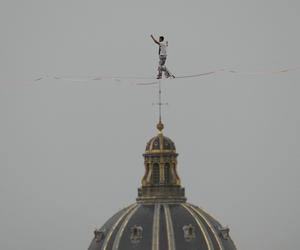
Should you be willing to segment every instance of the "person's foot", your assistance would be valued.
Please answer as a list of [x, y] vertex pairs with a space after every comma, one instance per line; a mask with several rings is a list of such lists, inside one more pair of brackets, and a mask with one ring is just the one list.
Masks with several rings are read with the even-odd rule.
[[165, 77], [168, 78], [174, 79], [175, 77], [175, 76], [169, 73], [167, 73], [166, 72]]
[[174, 75], [170, 75], [165, 77], [168, 79], [171, 78], [169, 79], [174, 79], [176, 77]]
[[155, 78], [157, 79], [161, 79], [162, 77], [163, 76], [159, 75]]

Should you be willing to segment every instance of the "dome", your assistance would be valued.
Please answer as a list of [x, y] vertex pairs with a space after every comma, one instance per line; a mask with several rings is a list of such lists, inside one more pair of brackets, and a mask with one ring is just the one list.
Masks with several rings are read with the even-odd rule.
[[144, 161], [145, 173], [142, 179], [140, 188], [138, 188], [138, 195], [134, 204], [120, 211], [110, 218], [101, 228], [94, 231], [94, 236], [88, 250], [191, 250], [195, 249], [206, 250], [237, 250], [229, 235], [229, 228], [223, 226], [215, 219], [202, 209], [187, 202], [185, 195], [185, 190], [181, 185], [181, 181], [178, 174], [177, 167], [177, 159], [178, 155], [173, 141], [162, 134], [163, 126], [161, 120], [157, 126], [158, 130], [158, 134], [150, 140], [147, 144], [144, 155]]
[[161, 119], [157, 125], [157, 128], [159, 132], [157, 135], [149, 140], [146, 146], [145, 154], [150, 154], [155, 153], [153, 154], [162, 153], [176, 153], [175, 143], [169, 138], [163, 135], [162, 130], [164, 129], [164, 125], [162, 124]]
[[149, 153], [153, 152], [164, 151], [176, 152], [176, 150], [174, 142], [169, 138], [165, 136], [161, 133], [158, 134], [158, 135], [150, 139], [146, 146], [146, 148], [145, 153]]
[[133, 249], [140, 250], [190, 250], [194, 249], [209, 250], [237, 250], [229, 234], [229, 229], [223, 226], [215, 219], [202, 209], [196, 206], [186, 203], [177, 204], [161, 203], [146, 204], [134, 203], [134, 204], [118, 212], [105, 223], [99, 230], [95, 230], [93, 239], [88, 250], [106, 250], [110, 249], [129, 250]]

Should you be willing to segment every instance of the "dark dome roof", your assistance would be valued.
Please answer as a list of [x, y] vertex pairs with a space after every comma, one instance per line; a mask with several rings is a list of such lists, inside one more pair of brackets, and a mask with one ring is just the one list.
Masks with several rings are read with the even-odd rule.
[[144, 160], [145, 173], [142, 179], [142, 185], [138, 190], [137, 202], [117, 213], [106, 222], [101, 228], [94, 231], [94, 237], [88, 249], [89, 250], [191, 250], [195, 249], [204, 250], [237, 250], [229, 234], [229, 229], [223, 226], [210, 215], [198, 207], [190, 204], [186, 202], [185, 189], [181, 186], [181, 182], [177, 170], [177, 154], [174, 142], [169, 138], [164, 136], [162, 132], [164, 126], [160, 121], [157, 126], [159, 131], [157, 135], [151, 139], [147, 144], [145, 153], [143, 154]]
[[176, 151], [175, 144], [171, 139], [165, 136], [161, 133], [158, 134], [158, 135], [150, 139], [146, 146], [146, 153], [148, 153], [160, 151], [167, 151], [174, 152]]
[[114, 250], [112, 249], [127, 250], [135, 249], [138, 250], [188, 250], [192, 249], [211, 250], [237, 250], [229, 235], [229, 229], [223, 226], [210, 215], [198, 207], [187, 203], [169, 204], [171, 203], [156, 203], [150, 204], [134, 203], [134, 204], [118, 212], [105, 223], [100, 229], [95, 231], [95, 235], [89, 247], [89, 250]]

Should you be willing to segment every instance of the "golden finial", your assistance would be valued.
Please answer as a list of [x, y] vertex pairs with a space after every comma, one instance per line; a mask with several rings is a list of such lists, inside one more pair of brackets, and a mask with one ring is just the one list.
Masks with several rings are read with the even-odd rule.
[[164, 130], [164, 125], [161, 121], [161, 119], [157, 125], [157, 130], [158, 128], [159, 132], [162, 132], [163, 128]]

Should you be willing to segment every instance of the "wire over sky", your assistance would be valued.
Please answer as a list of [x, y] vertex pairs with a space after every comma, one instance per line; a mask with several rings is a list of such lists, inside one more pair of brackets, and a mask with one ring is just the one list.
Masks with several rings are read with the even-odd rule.
[[[49, 77], [51, 76], [38, 77], [33, 81], [39, 81], [48, 79], [59, 80], [63, 80], [77, 82], [99, 81], [104, 80], [112, 80], [117, 82], [126, 81], [135, 81], [134, 84], [139, 85], [152, 85], [158, 83], [157, 79], [153, 77], [135, 76], [118, 76], [120, 75], [112, 76], [102, 75], [100, 76], [81, 77], [71, 76], [68, 77], [64, 76], [57, 76]], [[197, 78], [216, 74], [221, 72], [238, 75], [265, 75], [282, 74], [294, 71], [300, 70], [300, 66], [298, 67], [285, 68], [273, 70], [244, 71], [232, 69], [220, 69], [201, 73], [182, 75], [176, 75], [174, 79]], [[164, 80], [174, 80], [172, 79], [161, 79]]]

